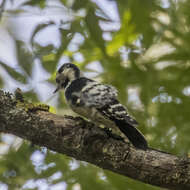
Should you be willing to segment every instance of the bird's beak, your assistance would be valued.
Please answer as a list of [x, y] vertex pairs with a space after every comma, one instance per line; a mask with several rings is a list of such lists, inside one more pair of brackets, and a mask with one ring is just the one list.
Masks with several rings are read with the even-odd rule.
[[57, 93], [55, 92], [59, 91], [59, 87], [57, 87], [53, 93]]

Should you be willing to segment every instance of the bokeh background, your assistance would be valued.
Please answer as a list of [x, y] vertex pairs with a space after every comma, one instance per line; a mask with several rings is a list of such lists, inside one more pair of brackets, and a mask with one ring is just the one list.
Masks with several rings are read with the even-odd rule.
[[[129, 111], [140, 123], [139, 128], [146, 137], [151, 147], [172, 153], [181, 156], [189, 154], [190, 140], [190, 46], [190, 0], [184, 0], [65, 0], [0, 0], [0, 88], [13, 93], [17, 87], [21, 89], [26, 99], [32, 102], [40, 102], [50, 105], [59, 114], [73, 114], [66, 106], [63, 93], [52, 94], [55, 88], [55, 74], [58, 67], [64, 63], [71, 62], [79, 66], [86, 76], [101, 82], [114, 85], [119, 90], [119, 98], [122, 103], [127, 106]], [[67, 156], [58, 154], [43, 147], [34, 146], [29, 142], [9, 134], [1, 134], [0, 139], [0, 190], [30, 189], [41, 190], [136, 190], [140, 189], [149, 190], [156, 190], [161, 189], [101, 169], [85, 162], [80, 162]]]

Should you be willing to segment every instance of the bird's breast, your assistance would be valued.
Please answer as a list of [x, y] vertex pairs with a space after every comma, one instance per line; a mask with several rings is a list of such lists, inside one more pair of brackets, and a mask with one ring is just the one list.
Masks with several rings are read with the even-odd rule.
[[93, 122], [94, 123], [99, 124], [97, 125], [102, 124], [106, 126], [109, 127], [113, 128], [111, 127], [115, 126], [115, 123], [111, 120], [100, 113], [96, 108], [88, 107], [82, 107], [78, 106], [78, 107], [73, 106], [69, 103], [70, 106], [73, 111], [78, 114]]

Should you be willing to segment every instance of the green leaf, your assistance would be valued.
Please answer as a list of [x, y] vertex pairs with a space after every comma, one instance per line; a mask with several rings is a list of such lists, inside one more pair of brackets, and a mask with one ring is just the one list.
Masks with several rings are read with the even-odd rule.
[[105, 47], [104, 43], [105, 43], [102, 37], [103, 34], [101, 29], [99, 25], [99, 20], [95, 13], [95, 8], [91, 6], [88, 10], [87, 14], [85, 18], [86, 24], [89, 31], [90, 36], [91, 40], [92, 38], [94, 42], [103, 52], [104, 54], [105, 52]]
[[39, 44], [35, 43], [34, 50], [35, 56], [43, 59], [44, 56], [48, 56], [49, 53], [50, 55], [52, 51], [56, 49], [55, 48], [52, 44], [50, 44], [46, 46], [42, 46]]
[[50, 73], [51, 73], [55, 71], [57, 65], [55, 61], [43, 61], [42, 64], [45, 70], [46, 70]]
[[86, 7], [89, 2], [86, 0], [75, 0], [72, 6], [72, 9], [75, 10], [76, 10]]
[[13, 68], [7, 65], [2, 62], [0, 62], [0, 63], [3, 67], [8, 73], [12, 78], [19, 82], [23, 83], [27, 83], [27, 79], [26, 81], [27, 77], [22, 73], [18, 72]]
[[31, 43], [33, 47], [34, 43], [33, 41], [36, 34], [40, 31], [51, 25], [52, 25], [56, 24], [52, 21], [49, 21], [49, 22], [41, 24], [38, 25], [34, 30], [32, 34], [30, 39], [30, 43]]
[[27, 2], [23, 4], [26, 5], [33, 6], [37, 6], [41, 8], [41, 9], [45, 8], [46, 4], [46, 0], [29, 0], [31, 1], [27, 1]]
[[26, 48], [26, 44], [23, 43], [25, 42], [20, 41], [16, 41], [17, 49], [17, 56], [19, 65], [21, 66], [26, 73], [30, 76], [32, 72], [33, 60], [34, 58], [31, 52], [28, 52], [30, 51]]
[[2, 78], [0, 76], [0, 88], [2, 88], [4, 84], [4, 82]]
[[22, 92], [24, 98], [32, 102], [39, 102], [39, 100], [37, 95], [33, 90], [29, 90], [31, 91]]
[[61, 45], [57, 51], [56, 54], [56, 58], [55, 60], [57, 63], [67, 48], [72, 39], [74, 35], [70, 30], [65, 30], [60, 28], [61, 40]]

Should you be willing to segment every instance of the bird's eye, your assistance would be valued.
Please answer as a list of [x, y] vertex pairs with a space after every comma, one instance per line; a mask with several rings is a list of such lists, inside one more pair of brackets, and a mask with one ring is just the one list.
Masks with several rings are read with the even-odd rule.
[[56, 79], [56, 83], [60, 83], [60, 80], [58, 79]]
[[67, 77], [61, 85], [61, 86], [65, 88], [68, 84], [69, 83], [69, 79]]

